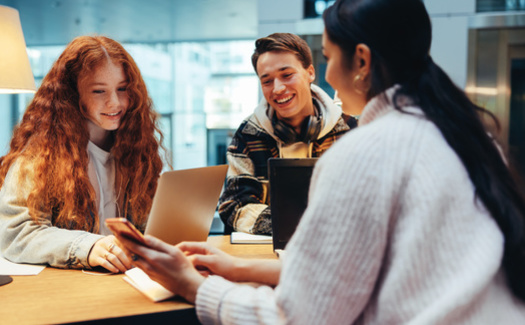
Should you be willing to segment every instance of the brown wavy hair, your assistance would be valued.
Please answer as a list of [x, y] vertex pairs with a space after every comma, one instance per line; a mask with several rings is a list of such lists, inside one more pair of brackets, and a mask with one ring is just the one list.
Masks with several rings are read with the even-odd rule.
[[313, 62], [311, 50], [307, 42], [297, 35], [289, 33], [274, 33], [264, 37], [260, 38], [255, 41], [255, 49], [251, 57], [253, 68], [258, 75], [257, 68], [257, 63], [260, 56], [267, 52], [288, 52], [294, 54], [306, 70]]
[[29, 181], [32, 188], [27, 200], [30, 216], [37, 222], [51, 215], [53, 225], [63, 228], [98, 232], [99, 226], [95, 191], [88, 177], [88, 158], [87, 147], [89, 136], [86, 123], [87, 113], [80, 104], [78, 86], [78, 80], [109, 60], [116, 64], [121, 64], [128, 83], [129, 106], [117, 130], [110, 133], [114, 142], [110, 152], [114, 158], [116, 169], [115, 189], [119, 214], [128, 218], [136, 225], [142, 228], [145, 224], [163, 165], [159, 152], [163, 138], [157, 124], [158, 116], [149, 97], [145, 83], [136, 64], [130, 55], [118, 42], [103, 36], [82, 36], [74, 39], [59, 57], [43, 80], [21, 121], [14, 131], [8, 154], [0, 159], [0, 186], [4, 181], [8, 171], [15, 161], [21, 161], [19, 182]]

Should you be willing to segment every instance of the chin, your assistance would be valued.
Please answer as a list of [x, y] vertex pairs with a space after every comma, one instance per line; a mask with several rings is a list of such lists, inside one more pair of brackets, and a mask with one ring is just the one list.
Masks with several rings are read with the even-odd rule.
[[120, 125], [116, 125], [118, 126], [113, 126], [105, 128], [106, 131], [115, 131], [119, 129]]

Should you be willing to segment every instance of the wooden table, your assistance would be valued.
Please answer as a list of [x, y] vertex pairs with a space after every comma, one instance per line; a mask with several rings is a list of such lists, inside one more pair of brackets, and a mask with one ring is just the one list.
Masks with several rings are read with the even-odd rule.
[[[110, 275], [91, 275], [84, 273], [80, 270], [68, 270], [47, 267], [38, 276], [13, 276], [14, 282], [0, 287], [0, 324], [53, 324], [77, 322], [115, 324], [161, 324], [165, 323], [176, 324], [199, 324], [195, 312], [194, 306], [179, 298], [156, 303], [151, 301], [123, 280], [124, 274]], [[209, 243], [235, 256], [247, 258], [276, 258], [271, 245], [230, 244], [228, 236], [217, 236], [208, 238]]]

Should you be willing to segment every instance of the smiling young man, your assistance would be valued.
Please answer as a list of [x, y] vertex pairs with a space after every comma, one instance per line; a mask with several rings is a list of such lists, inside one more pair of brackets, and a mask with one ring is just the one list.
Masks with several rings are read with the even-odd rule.
[[313, 66], [311, 52], [306, 42], [297, 35], [286, 33], [275, 33], [255, 41], [255, 50], [252, 56], [252, 63], [259, 78], [264, 97], [253, 114], [243, 121], [235, 134], [227, 151], [229, 169], [226, 185], [219, 201], [219, 213], [227, 229], [257, 234], [271, 234], [271, 216], [268, 204], [267, 173], [267, 160], [272, 157], [293, 158], [319, 157], [342, 135], [357, 125], [356, 120], [342, 114], [341, 108], [320, 88], [312, 84], [315, 79], [315, 70]]

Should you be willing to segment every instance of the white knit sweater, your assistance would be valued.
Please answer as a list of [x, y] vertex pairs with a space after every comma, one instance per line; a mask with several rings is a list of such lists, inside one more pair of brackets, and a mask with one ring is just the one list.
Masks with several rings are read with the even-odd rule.
[[346, 135], [318, 161], [312, 180], [309, 205], [294, 236], [288, 246], [279, 285], [274, 289], [267, 287], [254, 288], [229, 282], [217, 276], [209, 277], [199, 289], [196, 304], [199, 318], [205, 324], [470, 324], [525, 324], [525, 305], [514, 297], [507, 288], [501, 266], [503, 237], [494, 221], [474, 194], [474, 188], [459, 158], [447, 144], [435, 125], [424, 119], [419, 109], [413, 108], [414, 115], [397, 112], [380, 97], [375, 97], [365, 108], [358, 128]]

